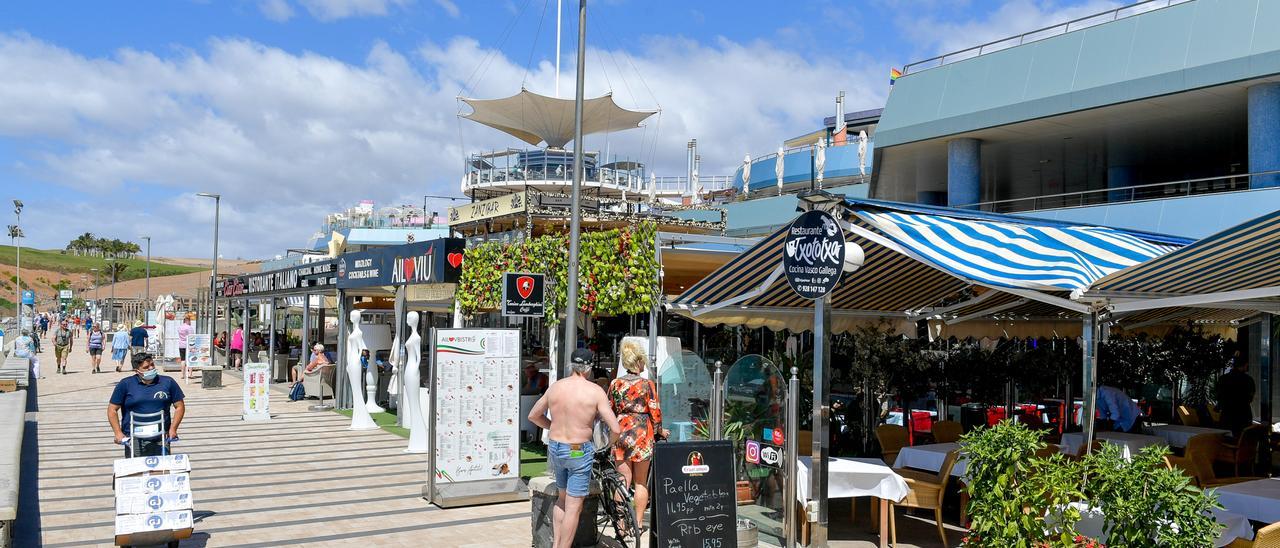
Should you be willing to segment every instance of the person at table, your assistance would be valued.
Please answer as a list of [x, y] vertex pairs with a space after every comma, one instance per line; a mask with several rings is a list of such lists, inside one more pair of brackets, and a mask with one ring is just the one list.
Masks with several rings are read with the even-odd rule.
[[655, 439], [666, 439], [667, 432], [662, 428], [662, 417], [655, 383], [641, 376], [648, 366], [648, 357], [644, 348], [634, 340], [628, 340], [621, 346], [621, 362], [627, 373], [611, 382], [607, 391], [613, 411], [618, 418], [622, 433], [613, 449], [614, 462], [627, 483], [632, 487], [636, 516], [643, 516], [649, 499], [648, 487], [648, 477]]
[[308, 362], [305, 366], [301, 365], [295, 365], [291, 372], [291, 383], [296, 384], [303, 381], [304, 376], [314, 374], [320, 367], [334, 363], [333, 358], [330, 353], [326, 352], [323, 344], [318, 343], [313, 346], [313, 351]]
[[539, 370], [536, 363], [530, 362], [525, 365], [523, 377], [520, 391], [521, 395], [540, 395], [546, 392], [548, 384], [548, 376]]
[[1096, 395], [1097, 401], [1096, 405], [1099, 418], [1110, 423], [1112, 430], [1120, 432], [1134, 432], [1139, 425], [1138, 419], [1141, 414], [1139, 406], [1123, 391], [1115, 387], [1103, 385], [1097, 388]]
[[1243, 429], [1252, 424], [1253, 420], [1252, 409], [1252, 404], [1256, 391], [1255, 382], [1248, 373], [1248, 362], [1237, 353], [1233, 358], [1232, 368], [1229, 372], [1219, 378], [1215, 387], [1215, 393], [1217, 401], [1217, 407], [1220, 413], [1220, 426], [1232, 432], [1235, 437], [1239, 437]]

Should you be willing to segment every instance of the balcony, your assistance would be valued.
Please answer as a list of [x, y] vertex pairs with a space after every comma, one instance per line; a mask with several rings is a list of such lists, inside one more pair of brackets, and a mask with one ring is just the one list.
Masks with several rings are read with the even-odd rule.
[[[461, 190], [470, 197], [484, 199], [529, 189], [545, 192], [568, 193], [573, 179], [573, 151], [553, 149], [506, 149], [508, 150], [472, 155], [468, 160]], [[583, 190], [593, 195], [619, 198], [626, 194], [631, 194], [638, 198], [649, 193], [652, 184], [654, 197], [665, 198], [678, 197], [691, 192], [688, 176], [657, 176], [648, 172], [642, 163], [625, 159], [599, 164], [599, 152], [584, 152], [584, 173]], [[732, 176], [699, 176], [702, 192], [711, 192], [732, 188]]]

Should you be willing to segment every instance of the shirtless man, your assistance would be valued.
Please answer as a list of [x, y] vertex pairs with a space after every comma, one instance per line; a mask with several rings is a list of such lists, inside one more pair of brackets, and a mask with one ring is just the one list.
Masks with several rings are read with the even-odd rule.
[[[593, 353], [585, 349], [578, 349], [572, 354], [571, 363], [572, 374], [554, 383], [532, 408], [528, 418], [534, 424], [549, 431], [549, 446], [550, 468], [555, 477], [559, 495], [553, 514], [553, 548], [569, 548], [573, 543], [584, 498], [588, 495], [595, 449], [592, 442], [593, 426], [598, 418], [610, 428], [609, 447], [616, 442], [621, 432], [621, 428], [604, 391], [597, 385], [585, 377], [592, 372]], [[552, 418], [547, 418], [548, 409]]]

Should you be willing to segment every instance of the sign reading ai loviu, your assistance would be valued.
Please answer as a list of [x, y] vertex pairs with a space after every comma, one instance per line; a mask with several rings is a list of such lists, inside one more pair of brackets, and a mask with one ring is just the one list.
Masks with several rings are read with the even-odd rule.
[[845, 243], [843, 231], [834, 217], [823, 211], [813, 210], [804, 213], [795, 219], [789, 227], [785, 237], [783, 258], [784, 272], [789, 285], [797, 294], [807, 299], [818, 299], [829, 294], [840, 280], [845, 256]]
[[440, 283], [456, 283], [460, 277], [465, 245], [465, 240], [458, 238], [444, 238], [435, 240], [346, 254], [338, 259], [337, 286], [344, 289], [349, 288]]

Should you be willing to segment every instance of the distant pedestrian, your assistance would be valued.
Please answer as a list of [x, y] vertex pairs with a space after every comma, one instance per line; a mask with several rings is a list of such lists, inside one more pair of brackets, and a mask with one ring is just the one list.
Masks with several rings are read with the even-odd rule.
[[1219, 378], [1215, 387], [1215, 393], [1217, 401], [1217, 407], [1220, 412], [1220, 426], [1231, 431], [1235, 437], [1239, 437], [1244, 428], [1253, 423], [1252, 405], [1256, 392], [1256, 385], [1252, 377], [1248, 373], [1248, 362], [1237, 352], [1233, 359], [1232, 367], [1230, 371]]
[[149, 334], [141, 321], [135, 321], [133, 328], [129, 332], [130, 345], [132, 354], [145, 353], [146, 349], [147, 341]]
[[91, 373], [101, 373], [100, 368], [102, 356], [104, 349], [105, 335], [101, 330], [100, 325], [94, 325], [87, 336], [86, 341], [87, 346], [93, 368]]
[[231, 337], [229, 344], [229, 355], [231, 359], [232, 368], [239, 369], [241, 365], [245, 342], [243, 326], [236, 328]]
[[49, 324], [49, 319], [46, 315], [42, 315], [39, 320], [40, 337], [44, 337], [47, 333]]
[[13, 355], [22, 358], [27, 358], [31, 365], [32, 376], [39, 379], [45, 378], [40, 375], [40, 364], [36, 349], [35, 341], [31, 335], [30, 330], [22, 330], [20, 336], [14, 340]]
[[84, 321], [84, 327], [87, 332], [91, 331], [94, 324], [94, 320], [90, 317], [86, 317]]
[[[160, 375], [151, 355], [145, 352], [138, 352], [131, 357], [134, 374], [118, 382], [110, 398], [107, 413], [116, 443], [125, 445], [125, 457], [159, 456], [168, 447], [169, 442], [178, 438], [177, 432], [185, 413], [184, 394], [178, 383], [170, 377]], [[132, 431], [131, 415], [156, 413], [163, 411], [164, 422], [167, 426], [167, 431]], [[138, 451], [135, 456], [129, 443], [136, 433], [138, 437]], [[169, 414], [173, 406], [173, 415]]]
[[58, 326], [53, 335], [53, 340], [55, 347], [55, 358], [58, 374], [67, 374], [67, 366], [68, 358], [73, 346], [73, 335], [66, 323], [62, 322]]
[[129, 334], [122, 323], [112, 337], [112, 359], [117, 362], [115, 372], [122, 372], [130, 346]]
[[178, 348], [182, 371], [182, 376], [185, 381], [189, 378], [189, 367], [187, 363], [187, 357], [188, 341], [190, 336], [194, 330], [192, 326], [190, 317], [185, 317], [182, 324], [178, 327], [177, 336]]
[[[550, 471], [555, 478], [559, 493], [553, 520], [553, 547], [567, 548], [573, 545], [584, 498], [589, 494], [595, 448], [592, 441], [594, 423], [600, 419], [610, 430], [608, 444], [611, 448], [618, 440], [621, 428], [604, 391], [585, 377], [592, 372], [593, 353], [584, 349], [577, 349], [571, 357], [571, 367], [573, 374], [552, 384], [546, 393], [534, 405], [527, 418], [538, 427], [549, 431], [548, 455]], [[552, 419], [546, 418], [549, 411]]]

